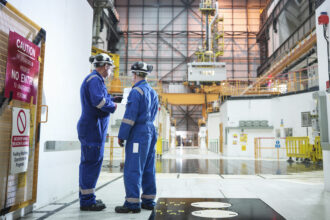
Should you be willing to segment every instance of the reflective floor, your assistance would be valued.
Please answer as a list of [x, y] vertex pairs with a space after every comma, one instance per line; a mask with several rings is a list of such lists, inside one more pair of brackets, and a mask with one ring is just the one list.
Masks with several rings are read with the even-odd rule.
[[[224, 158], [215, 153], [186, 148], [173, 151], [163, 154], [162, 158], [158, 158], [156, 164], [157, 198], [159, 202], [166, 198], [181, 198], [182, 200], [196, 198], [204, 200], [213, 199], [236, 202], [242, 199], [248, 199], [242, 209], [235, 209], [234, 205], [232, 211], [238, 212], [238, 216], [231, 219], [278, 219], [307, 220], [311, 219], [324, 220], [330, 220], [330, 193], [324, 191], [324, 183], [322, 165], [312, 164], [306, 165], [302, 163], [289, 163], [285, 161], [278, 161], [264, 160], [256, 161], [250, 158]], [[86, 219], [90, 220], [107, 219], [148, 219], [152, 212], [144, 209], [140, 214], [117, 214], [114, 210], [115, 206], [122, 205], [125, 199], [125, 191], [122, 170], [123, 165], [119, 156], [109, 167], [109, 160], [105, 159], [100, 177], [97, 184], [96, 195], [98, 199], [102, 199], [108, 208], [100, 212], [80, 212], [79, 207], [78, 192], [40, 209], [35, 210], [21, 219]], [[180, 219], [215, 219], [213, 218], [191, 218], [190, 214], [182, 215]], [[255, 201], [261, 206], [269, 207], [269, 212], [262, 208], [252, 208]], [[263, 213], [274, 214], [270, 217], [259, 217]], [[155, 215], [155, 219], [164, 219], [159, 216]]]
[[[181, 148], [173, 151], [164, 153], [164, 155], [156, 160], [156, 173], [195, 173], [202, 174], [235, 175], [246, 175], [269, 174], [279, 175], [296, 173], [322, 170], [323, 168], [322, 163], [312, 163], [294, 162], [290, 163], [285, 160], [255, 160], [252, 158], [246, 158], [242, 159], [238, 158], [230, 158], [220, 157], [219, 155], [212, 152], [205, 151], [201, 151], [197, 148]], [[103, 164], [103, 171], [116, 172], [123, 172], [123, 163], [121, 159], [112, 161], [111, 166], [109, 160], [105, 160]]]

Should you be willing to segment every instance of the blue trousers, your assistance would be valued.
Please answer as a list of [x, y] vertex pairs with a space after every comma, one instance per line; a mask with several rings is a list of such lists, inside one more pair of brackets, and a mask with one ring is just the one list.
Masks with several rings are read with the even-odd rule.
[[137, 128], [133, 129], [132, 134], [126, 144], [125, 153], [124, 177], [124, 181], [126, 194], [126, 199], [124, 205], [125, 206], [131, 209], [135, 209], [140, 208], [140, 190], [142, 186], [142, 203], [148, 206], [156, 206], [154, 201], [156, 194], [155, 164], [155, 145], [157, 141], [157, 134], [153, 126], [148, 128], [149, 132], [145, 132], [145, 129], [139, 129]]
[[81, 160], [79, 168], [79, 184], [80, 188], [79, 193], [80, 202], [80, 206], [89, 206], [95, 203], [95, 187], [101, 170], [103, 159], [104, 150], [104, 146], [94, 147], [96, 146], [81, 146]]

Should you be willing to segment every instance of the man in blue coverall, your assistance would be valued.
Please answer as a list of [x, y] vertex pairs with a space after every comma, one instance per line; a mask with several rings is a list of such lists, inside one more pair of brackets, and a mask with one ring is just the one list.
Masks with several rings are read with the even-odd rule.
[[128, 97], [125, 114], [121, 124], [118, 136], [118, 142], [120, 146], [124, 146], [124, 142], [126, 139], [124, 174], [124, 180], [126, 195], [124, 206], [117, 206], [114, 210], [118, 213], [138, 213], [141, 211], [140, 204], [140, 189], [142, 185], [142, 191], [143, 191], [141, 196], [142, 202], [142, 208], [152, 210], [155, 205], [156, 190], [155, 171], [155, 146], [157, 139], [157, 133], [153, 123], [155, 119], [158, 109], [158, 96], [157, 94], [146, 81], [146, 76], [151, 73], [153, 67], [143, 62], [137, 62], [132, 65], [131, 69], [133, 76], [134, 85]]
[[107, 207], [105, 205], [101, 200], [95, 200], [95, 186], [100, 173], [103, 159], [104, 147], [109, 121], [109, 114], [114, 112], [118, 106], [113, 102], [121, 102], [122, 97], [112, 97], [108, 93], [104, 81], [112, 72], [114, 67], [113, 60], [106, 54], [102, 53], [90, 58], [90, 62], [94, 65], [95, 70], [86, 77], [83, 82], [80, 91], [82, 110], [81, 116], [77, 126], [78, 136], [81, 143], [81, 161], [79, 169], [79, 183], [80, 189], [79, 193], [80, 201], [80, 209], [83, 211], [100, 211]]

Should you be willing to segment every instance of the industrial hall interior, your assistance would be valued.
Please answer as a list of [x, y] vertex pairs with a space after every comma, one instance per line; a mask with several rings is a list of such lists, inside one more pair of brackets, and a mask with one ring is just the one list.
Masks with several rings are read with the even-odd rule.
[[0, 0], [0, 220], [86, 219], [179, 220], [226, 219], [249, 220], [330, 220], [330, 64], [329, 31], [330, 0], [28, 0]]

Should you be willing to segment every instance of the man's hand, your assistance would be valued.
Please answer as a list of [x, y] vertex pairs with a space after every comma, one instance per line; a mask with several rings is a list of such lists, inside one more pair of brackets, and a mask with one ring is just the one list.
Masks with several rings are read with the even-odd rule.
[[124, 147], [124, 140], [118, 138], [118, 143], [120, 147]]
[[117, 103], [121, 103], [121, 102], [123, 98], [124, 97], [119, 96], [115, 96], [114, 98], [113, 96], [113, 102]]

